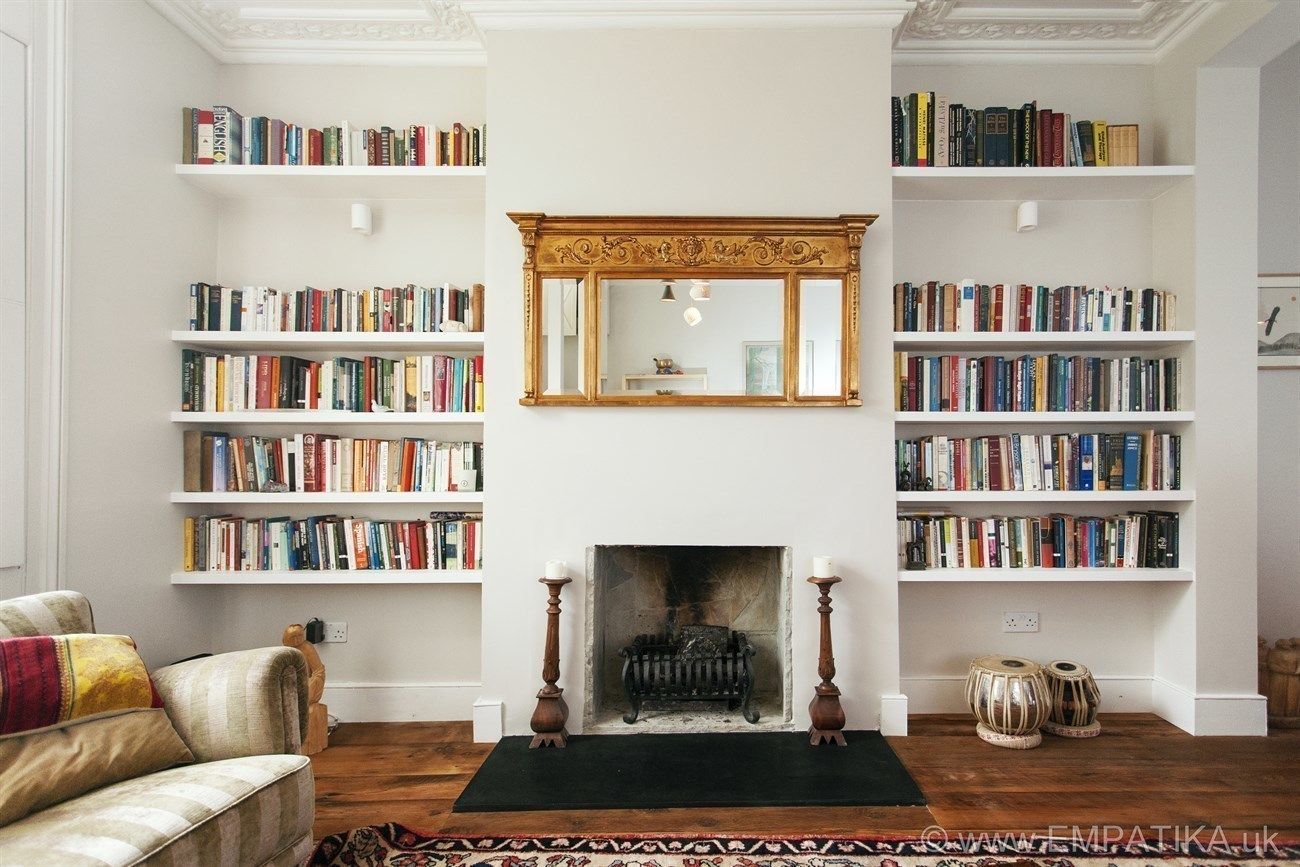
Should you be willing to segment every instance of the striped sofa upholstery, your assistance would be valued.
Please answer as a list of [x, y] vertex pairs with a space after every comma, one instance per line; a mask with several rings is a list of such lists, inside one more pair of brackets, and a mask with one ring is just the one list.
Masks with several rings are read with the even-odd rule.
[[[307, 673], [303, 655], [292, 648], [272, 647], [196, 659], [155, 670], [153, 676], [169, 717], [198, 762], [110, 785], [35, 813], [0, 829], [0, 862], [7, 867], [73, 865], [287, 865], [300, 863], [311, 850], [315, 784], [308, 758], [297, 754], [305, 733]], [[83, 595], [64, 591], [0, 601], [0, 637], [91, 632], [95, 629], [89, 604]]]

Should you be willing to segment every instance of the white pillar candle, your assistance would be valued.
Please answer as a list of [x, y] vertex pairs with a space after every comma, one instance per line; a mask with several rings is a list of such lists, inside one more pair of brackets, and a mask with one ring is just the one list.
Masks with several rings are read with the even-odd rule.
[[563, 578], [566, 574], [566, 565], [564, 560], [550, 560], [546, 562], [545, 577], [550, 578]]
[[813, 577], [822, 578], [833, 577], [833, 562], [831, 557], [822, 555], [813, 557]]

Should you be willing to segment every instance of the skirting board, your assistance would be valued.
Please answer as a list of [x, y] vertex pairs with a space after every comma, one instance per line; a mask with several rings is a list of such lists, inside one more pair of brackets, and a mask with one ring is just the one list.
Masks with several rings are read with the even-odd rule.
[[[907, 697], [908, 710], [915, 714], [944, 713], [969, 713], [964, 694], [966, 677], [962, 675], [928, 675], [924, 676], [902, 676], [900, 686]], [[1117, 676], [1097, 675], [1096, 679], [1101, 692], [1103, 711], [1118, 712], [1159, 712], [1152, 702], [1152, 678], [1148, 676]], [[1178, 721], [1170, 719], [1177, 726]]]
[[1267, 732], [1267, 700], [1264, 696], [1255, 694], [1196, 694], [1162, 677], [1152, 677], [1152, 699], [1155, 712], [1165, 719], [1194, 735], [1203, 736], [1265, 736]]
[[905, 736], [908, 732], [907, 716], [909, 703], [908, 696], [904, 694], [882, 694], [881, 699], [880, 729], [881, 735], [892, 736]]
[[458, 721], [472, 719], [474, 701], [481, 689], [481, 682], [408, 682], [404, 683], [360, 682], [326, 683], [323, 700], [329, 712], [343, 722]]

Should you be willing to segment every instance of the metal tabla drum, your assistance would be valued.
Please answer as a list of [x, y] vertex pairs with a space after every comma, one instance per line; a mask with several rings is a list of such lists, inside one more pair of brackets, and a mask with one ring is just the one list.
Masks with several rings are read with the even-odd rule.
[[1049, 719], [1042, 725], [1042, 730], [1050, 734], [1066, 737], [1084, 738], [1093, 737], [1100, 733], [1101, 727], [1096, 718], [1100, 702], [1100, 693], [1094, 678], [1087, 667], [1079, 663], [1063, 660], [1049, 662], [1045, 670], [1051, 697], [1051, 707]]
[[967, 702], [977, 721], [977, 734], [984, 741], [1002, 747], [1014, 749], [1030, 749], [1041, 744], [1040, 726], [1048, 719], [1051, 708], [1049, 688], [1042, 666], [1030, 660], [1016, 657], [992, 655], [972, 660], [966, 687]]

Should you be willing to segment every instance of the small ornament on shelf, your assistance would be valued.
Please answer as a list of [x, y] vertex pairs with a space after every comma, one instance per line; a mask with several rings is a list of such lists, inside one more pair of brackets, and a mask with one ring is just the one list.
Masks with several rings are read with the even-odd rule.
[[905, 569], [911, 571], [918, 571], [926, 569], [925, 552], [925, 542], [918, 540], [906, 543], [905, 549], [906, 553]]

